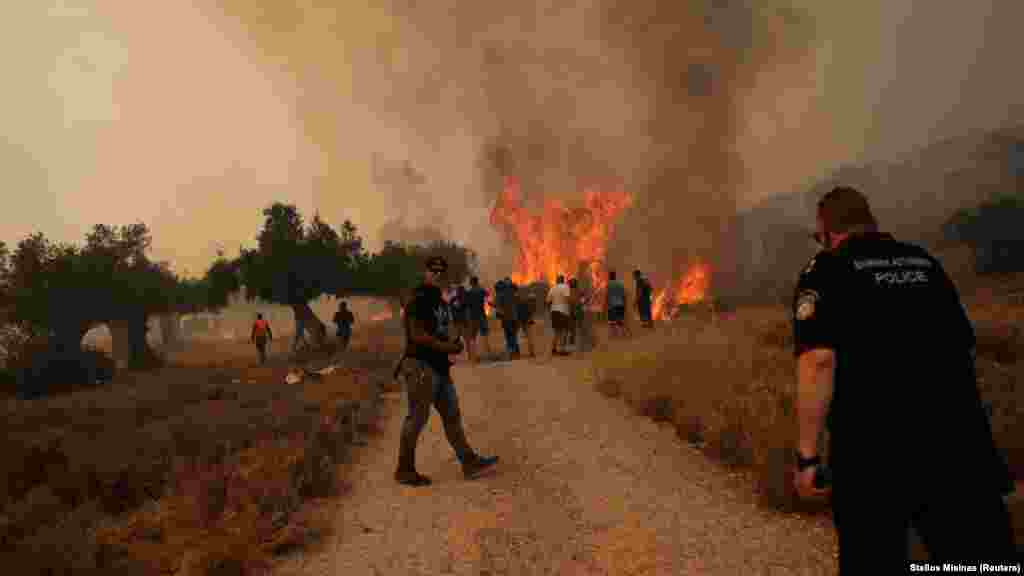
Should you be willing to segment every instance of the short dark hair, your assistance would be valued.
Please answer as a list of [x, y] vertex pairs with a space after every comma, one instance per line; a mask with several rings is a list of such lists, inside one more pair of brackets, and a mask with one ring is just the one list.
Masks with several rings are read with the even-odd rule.
[[446, 260], [440, 256], [436, 256], [429, 258], [426, 262], [426, 268], [432, 272], [436, 272], [443, 273], [447, 271], [448, 267]]
[[262, 319], [263, 317], [261, 313], [257, 313], [257, 319]]
[[835, 234], [846, 233], [855, 231], [872, 232], [878, 232], [878, 224], [872, 212], [867, 198], [855, 188], [848, 186], [837, 186], [821, 198], [817, 204], [817, 215], [822, 221], [827, 232]]
[[472, 276], [470, 279], [471, 286], [472, 285], [477, 285], [479, 282], [479, 278], [476, 276]]
[[613, 270], [609, 270], [609, 279], [611, 280], [615, 280], [616, 278], [616, 272]]
[[557, 279], [557, 283], [564, 283], [565, 281], [565, 276], [563, 275], [558, 275], [556, 281]]

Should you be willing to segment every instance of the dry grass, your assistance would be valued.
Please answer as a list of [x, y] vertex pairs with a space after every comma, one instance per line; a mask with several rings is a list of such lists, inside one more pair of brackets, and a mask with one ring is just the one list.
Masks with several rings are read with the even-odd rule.
[[341, 358], [345, 367], [328, 376], [291, 386], [284, 383], [288, 361], [255, 368], [255, 349], [246, 343], [202, 343], [172, 358], [173, 365], [151, 373], [126, 373], [109, 386], [35, 401], [7, 400], [2, 443], [6, 454], [0, 466], [0, 558], [13, 573], [120, 574], [249, 574], [262, 572], [272, 556], [311, 542], [327, 527], [326, 519], [317, 515], [316, 502], [335, 494], [344, 485], [340, 477], [353, 430], [352, 402], [366, 398], [372, 389], [371, 382], [399, 353], [386, 342], [371, 351], [367, 342]]
[[[749, 470], [766, 505], [784, 509], [806, 508], [795, 500], [789, 479], [796, 436], [794, 405], [795, 370], [790, 323], [785, 309], [747, 307], [718, 322], [692, 318], [648, 332], [640, 331], [633, 340], [608, 342], [599, 347], [587, 368], [587, 377], [604, 395], [620, 396], [642, 414], [673, 423], [681, 439], [702, 447], [707, 454], [729, 465]], [[1023, 346], [1018, 326], [1024, 315], [1024, 308], [990, 303], [970, 303], [969, 308], [978, 333], [979, 377], [984, 400], [993, 406], [992, 422], [996, 440], [1019, 478], [1024, 478], [1024, 389], [1017, 384], [1024, 372], [1019, 354]], [[1024, 522], [1024, 509], [1014, 517]]]
[[792, 377], [795, 367], [791, 352], [767, 342], [784, 343], [786, 336], [775, 328], [775, 313], [765, 310], [741, 314], [728, 321], [709, 323], [701, 319], [690, 318], [657, 328], [654, 332], [638, 331], [635, 339], [605, 343], [593, 357], [587, 377], [605, 394], [621, 397], [642, 414], [672, 423], [681, 439], [702, 448], [710, 455], [728, 464], [753, 469], [761, 492], [772, 504], [793, 506], [791, 490], [784, 475], [771, 473], [788, 465], [795, 438]]

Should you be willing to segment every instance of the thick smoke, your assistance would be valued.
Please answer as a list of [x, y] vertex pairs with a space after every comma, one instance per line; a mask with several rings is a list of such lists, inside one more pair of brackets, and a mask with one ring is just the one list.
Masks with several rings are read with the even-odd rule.
[[[294, 9], [280, 4], [221, 0], [229, 13], [239, 17], [260, 49], [293, 73], [302, 89], [303, 122], [332, 165], [322, 195], [362, 211], [357, 221], [368, 232], [389, 221], [391, 231], [436, 229], [476, 248], [486, 278], [509, 273], [515, 256], [486, 218], [506, 174], [519, 176], [528, 204], [537, 209], [543, 196], [579, 202], [577, 178], [619, 178], [635, 198], [609, 250], [612, 266], [648, 268], [664, 283], [696, 257], [706, 258], [716, 267], [716, 283], [728, 282], [734, 212], [769, 197], [806, 189], [839, 166], [910, 149], [969, 128], [994, 127], [1012, 115], [1006, 103], [1022, 101], [1021, 81], [1004, 62], [1020, 42], [1010, 30], [1023, 4], [990, 0], [952, 5], [914, 0], [821, 3], [808, 0], [735, 1], [591, 0], [581, 3], [438, 0], [428, 3], [394, 0], [380, 4], [314, 0]], [[356, 179], [338, 180], [358, 169], [365, 169], [367, 194]]]
[[[456, 170], [479, 169], [477, 184], [488, 207], [501, 189], [503, 175], [519, 176], [529, 206], [539, 208], [541, 197], [580, 201], [578, 179], [613, 179], [624, 183], [636, 200], [620, 225], [609, 254], [613, 265], [658, 269], [666, 282], [697, 257], [721, 260], [718, 252], [736, 206], [737, 188], [744, 175], [736, 143], [741, 97], [751, 89], [756, 70], [799, 58], [808, 34], [807, 19], [781, 5], [755, 11], [753, 2], [674, 2], [659, 0], [595, 0], [583, 4], [555, 6], [538, 2], [489, 2], [451, 0], [426, 4], [394, 3], [390, 9], [400, 17], [406, 68], [394, 80], [393, 104], [414, 133], [442, 135], [465, 130], [476, 149], [476, 166], [464, 162]], [[511, 266], [510, 250], [494, 263]], [[425, 170], [443, 179], [442, 167], [432, 166]], [[473, 241], [485, 235], [474, 230]]]
[[[745, 176], [737, 141], [743, 110], [758, 71], [805, 58], [813, 25], [786, 0], [759, 1], [589, 0], [579, 3], [442, 0], [426, 3], [395, 0], [376, 6], [320, 1], [296, 10], [221, 0], [229, 15], [238, 16], [271, 61], [286, 63], [303, 87], [307, 132], [329, 156], [362, 157], [371, 168], [371, 195], [346, 192], [347, 203], [362, 207], [364, 229], [374, 204], [380, 207], [374, 227], [388, 220], [391, 230], [436, 228], [477, 250], [485, 279], [510, 273], [516, 253], [487, 221], [505, 175], [519, 176], [528, 206], [539, 209], [542, 198], [558, 197], [570, 203], [582, 201], [578, 179], [618, 181], [634, 196], [634, 205], [623, 218], [609, 252], [612, 265], [655, 269], [667, 283], [698, 255], [728, 269], [719, 252]], [[325, 184], [336, 185], [342, 171], [334, 160]], [[383, 240], [384, 230], [370, 238]]]

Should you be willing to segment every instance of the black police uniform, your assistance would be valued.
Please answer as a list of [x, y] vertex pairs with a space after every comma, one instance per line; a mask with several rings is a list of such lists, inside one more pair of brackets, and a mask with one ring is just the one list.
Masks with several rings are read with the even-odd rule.
[[937, 260], [920, 247], [897, 241], [885, 233], [851, 236], [834, 251], [817, 254], [802, 271], [792, 304], [796, 355], [815, 348], [833, 349], [836, 357], [833, 399], [826, 419], [830, 433], [828, 454], [833, 474], [833, 516], [839, 538], [841, 574], [864, 574], [906, 569], [908, 525], [913, 524], [935, 560], [966, 561], [1013, 556], [1013, 544], [1006, 507], [1001, 497], [1012, 485], [1006, 466], [994, 445], [989, 423], [977, 390], [973, 359], [974, 333], [955, 288]]

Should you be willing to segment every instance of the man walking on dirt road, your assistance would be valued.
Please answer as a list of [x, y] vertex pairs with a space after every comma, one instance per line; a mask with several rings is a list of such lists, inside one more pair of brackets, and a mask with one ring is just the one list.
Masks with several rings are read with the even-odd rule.
[[254, 323], [251, 333], [250, 341], [256, 345], [260, 361], [260, 364], [265, 364], [267, 356], [266, 351], [267, 344], [272, 338], [272, 332], [268, 321], [263, 318], [262, 314], [257, 314], [257, 318]]
[[465, 435], [455, 387], [451, 376], [449, 355], [461, 353], [463, 347], [460, 341], [451, 342], [449, 308], [442, 298], [440, 284], [447, 270], [447, 263], [441, 256], [428, 259], [423, 283], [417, 287], [404, 315], [407, 344], [406, 355], [399, 367], [399, 376], [404, 386], [407, 397], [407, 413], [402, 425], [396, 481], [409, 486], [425, 486], [431, 483], [429, 478], [418, 473], [415, 467], [415, 455], [418, 439], [429, 418], [431, 404], [436, 408], [441, 417], [446, 436], [461, 463], [465, 478], [472, 478], [497, 463], [498, 457], [478, 455], [469, 445]]
[[[854, 188], [836, 187], [818, 202], [816, 238], [824, 249], [808, 263], [800, 275], [793, 302], [799, 432], [795, 487], [804, 498], [823, 497], [832, 492], [833, 520], [838, 533], [840, 575], [899, 573], [908, 569], [908, 526], [914, 526], [933, 561], [970, 562], [1012, 560], [1014, 549], [1006, 504], [1001, 497], [1013, 489], [1006, 464], [997, 450], [976, 383], [973, 330], [956, 289], [938, 261], [923, 249], [880, 232], [866, 198]], [[825, 424], [830, 430], [828, 454], [832, 475], [831, 489], [814, 480], [820, 465], [817, 444]]]

